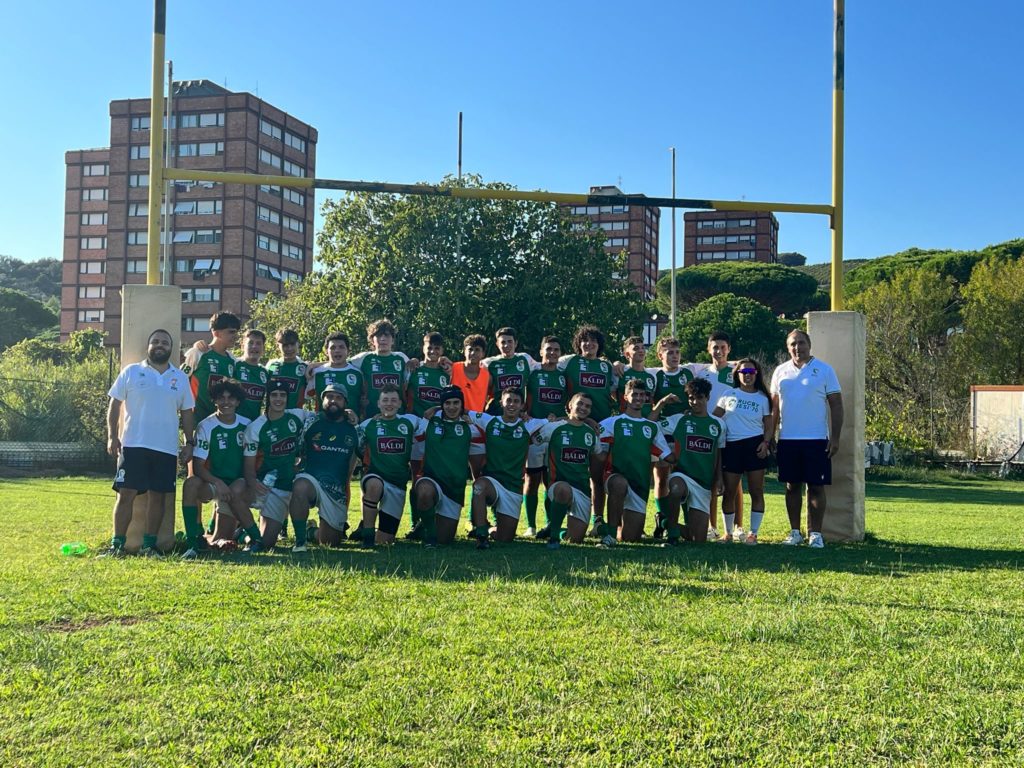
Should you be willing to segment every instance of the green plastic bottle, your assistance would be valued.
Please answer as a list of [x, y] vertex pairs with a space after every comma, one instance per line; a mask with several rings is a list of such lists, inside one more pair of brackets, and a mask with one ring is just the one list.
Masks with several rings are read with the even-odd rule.
[[66, 543], [61, 546], [61, 553], [65, 556], [80, 556], [86, 554], [88, 551], [88, 546], [82, 542], [73, 542], [69, 543]]

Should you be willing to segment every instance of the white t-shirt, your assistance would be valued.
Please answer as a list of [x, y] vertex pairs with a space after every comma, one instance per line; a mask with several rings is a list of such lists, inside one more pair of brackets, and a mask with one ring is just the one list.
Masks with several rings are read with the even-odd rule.
[[121, 436], [122, 447], [145, 448], [177, 456], [179, 448], [179, 411], [193, 409], [195, 404], [188, 377], [178, 368], [171, 365], [161, 374], [146, 361], [126, 366], [120, 373], [108, 392], [109, 396], [124, 403], [124, 425]]
[[719, 398], [715, 406], [725, 410], [722, 419], [725, 423], [728, 442], [764, 436], [764, 417], [770, 413], [770, 400], [760, 391], [749, 393], [735, 387]]
[[713, 411], [716, 403], [734, 387], [734, 365], [728, 363], [720, 370], [713, 369], [713, 364], [707, 363], [689, 363], [684, 366], [694, 375], [695, 379], [703, 379], [711, 383], [711, 391], [708, 401], [708, 408], [709, 412]]
[[770, 388], [771, 394], [779, 396], [780, 414], [780, 439], [827, 439], [829, 427], [827, 396], [841, 391], [837, 376], [832, 367], [812, 356], [803, 367], [799, 368], [790, 360], [778, 366], [773, 373]]

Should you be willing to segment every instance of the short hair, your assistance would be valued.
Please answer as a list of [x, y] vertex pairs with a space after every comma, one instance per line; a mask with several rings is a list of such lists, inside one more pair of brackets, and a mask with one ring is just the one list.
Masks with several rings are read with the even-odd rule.
[[212, 401], [216, 401], [225, 392], [229, 394], [240, 403], [245, 400], [245, 395], [244, 391], [238, 382], [232, 379], [222, 379], [212, 385], [209, 389], [209, 396]]
[[662, 337], [658, 339], [657, 346], [657, 351], [659, 354], [666, 349], [673, 347], [678, 348], [680, 347], [680, 343], [678, 339], [674, 337]]
[[514, 340], [518, 338], [517, 337], [515, 329], [509, 326], [505, 326], [498, 329], [495, 333], [495, 340], [497, 341], [501, 336], [506, 335], [511, 336]]
[[523, 394], [519, 388], [510, 386], [502, 390], [501, 395], [502, 401], [506, 395], [513, 395], [520, 399], [520, 401], [523, 401]]
[[379, 335], [389, 335], [393, 337], [398, 336], [395, 327], [390, 320], [384, 318], [369, 323], [367, 327], [367, 340], [370, 342]]
[[581, 341], [588, 339], [595, 341], [598, 345], [597, 356], [601, 356], [604, 352], [605, 340], [604, 334], [595, 325], [582, 325], [575, 333], [573, 339], [573, 347], [577, 354], [581, 354]]
[[650, 392], [646, 382], [641, 378], [631, 378], [626, 383], [624, 389], [624, 393], [626, 396], [630, 395], [633, 391]]
[[246, 338], [252, 337], [256, 338], [260, 338], [265, 344], [266, 340], [266, 334], [261, 330], [254, 328], [250, 328], [245, 331], [244, 336]]
[[558, 336], [551, 335], [547, 335], [542, 338], [540, 347], [542, 347], [547, 344], [558, 344], [561, 349], [562, 344]]
[[593, 405], [593, 398], [588, 392], [578, 391], [573, 394], [569, 399], [567, 406], [571, 406], [575, 400], [585, 398], [589, 400]]
[[645, 344], [645, 340], [640, 336], [630, 336], [625, 339], [623, 343], [623, 352], [629, 347], [635, 344]]
[[487, 347], [487, 343], [485, 337], [480, 334], [473, 334], [466, 336], [463, 342], [463, 348], [472, 346], [477, 347], [485, 351]]
[[444, 339], [441, 333], [436, 331], [432, 331], [425, 334], [423, 340], [428, 346], [439, 346], [444, 347]]
[[393, 393], [397, 395], [401, 398], [401, 391], [397, 385], [391, 383], [387, 383], [382, 386], [379, 392], [379, 397], [385, 394]]
[[210, 318], [209, 323], [211, 331], [234, 329], [239, 331], [241, 327], [241, 322], [237, 315], [226, 311], [215, 312]]
[[786, 337], [787, 340], [792, 336], [796, 334], [802, 335], [810, 345], [811, 341], [809, 334], [803, 329], [795, 328], [788, 333]]
[[716, 341], [723, 341], [731, 346], [731, 340], [728, 334], [720, 330], [716, 330], [709, 335], [708, 339], [708, 343]]
[[351, 348], [351, 342], [348, 336], [343, 332], [339, 331], [335, 331], [326, 336], [324, 343], [324, 348], [329, 347], [331, 341], [343, 341], [347, 347]]
[[284, 344], [299, 343], [299, 335], [293, 328], [285, 328], [277, 331], [275, 338], [276, 342], [283, 345]]
[[167, 336], [173, 346], [174, 338], [170, 332], [163, 328], [159, 328], [152, 331], [147, 338], [147, 346], [151, 342], [153, 338], [156, 334], [161, 333]]
[[684, 388], [687, 394], [709, 398], [712, 390], [711, 383], [705, 379], [700, 378], [689, 381]]

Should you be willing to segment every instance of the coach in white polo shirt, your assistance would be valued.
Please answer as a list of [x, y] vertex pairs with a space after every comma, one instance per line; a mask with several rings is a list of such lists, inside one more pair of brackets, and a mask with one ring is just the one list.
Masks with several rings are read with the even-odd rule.
[[825, 485], [831, 485], [831, 459], [838, 449], [843, 420], [843, 407], [840, 386], [834, 369], [811, 355], [811, 339], [803, 330], [793, 330], [787, 337], [786, 345], [791, 358], [773, 371], [770, 389], [773, 401], [773, 410], [780, 423], [778, 447], [779, 480], [786, 484], [786, 505], [792, 531], [782, 544], [796, 545], [804, 541], [800, 530], [803, 486], [807, 484], [809, 547], [824, 548], [821, 530], [826, 507]]
[[[114, 533], [110, 549], [101, 554], [108, 556], [123, 556], [127, 530], [132, 517], [133, 504], [137, 494], [148, 494], [146, 522], [141, 555], [158, 556], [155, 546], [164, 511], [164, 495], [175, 490], [177, 461], [189, 462], [195, 444], [193, 409], [195, 404], [188, 377], [169, 361], [173, 344], [170, 333], [160, 328], [149, 336], [146, 361], [125, 366], [108, 392], [110, 399], [107, 417], [108, 437], [108, 452], [119, 459], [113, 487], [117, 494], [113, 515]], [[123, 433], [118, 437], [118, 423], [122, 402], [125, 410]], [[179, 413], [186, 444], [179, 449]]]

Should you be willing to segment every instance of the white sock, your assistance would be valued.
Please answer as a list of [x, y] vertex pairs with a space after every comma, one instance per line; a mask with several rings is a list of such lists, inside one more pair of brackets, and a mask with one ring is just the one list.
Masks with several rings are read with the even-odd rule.
[[752, 534], [757, 535], [764, 515], [764, 511], [756, 511], [752, 510], [750, 514], [750, 531]]
[[802, 535], [799, 529], [791, 529], [791, 534], [795, 536], [796, 537], [802, 537]]
[[732, 535], [734, 529], [735, 519], [735, 513], [731, 514], [723, 513], [725, 527], [727, 535]]

